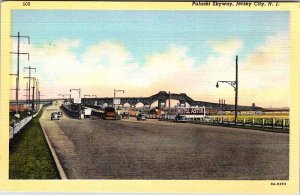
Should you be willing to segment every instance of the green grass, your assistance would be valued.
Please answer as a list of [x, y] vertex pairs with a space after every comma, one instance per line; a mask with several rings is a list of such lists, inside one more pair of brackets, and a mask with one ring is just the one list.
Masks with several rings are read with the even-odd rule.
[[39, 121], [42, 111], [32, 121], [28, 123], [20, 133], [10, 142], [9, 161], [9, 178], [12, 179], [60, 179], [59, 173], [57, 169], [49, 148], [48, 146], [41, 127]]

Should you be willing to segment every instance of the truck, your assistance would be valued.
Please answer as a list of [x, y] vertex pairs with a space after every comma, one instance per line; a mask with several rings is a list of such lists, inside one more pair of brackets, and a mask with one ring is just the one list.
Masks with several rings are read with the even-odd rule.
[[84, 108], [83, 111], [84, 117], [87, 118], [91, 116], [91, 114], [92, 110], [89, 108]]
[[117, 119], [117, 113], [115, 108], [113, 107], [107, 107], [104, 109], [104, 113], [103, 118], [106, 119], [115, 119], [113, 120]]

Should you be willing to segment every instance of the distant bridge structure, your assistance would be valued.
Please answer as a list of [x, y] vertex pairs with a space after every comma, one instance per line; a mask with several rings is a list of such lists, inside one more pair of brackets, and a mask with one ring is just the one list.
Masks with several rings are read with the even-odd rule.
[[[154, 102], [158, 101], [158, 107], [161, 108], [164, 106], [169, 99], [174, 100], [178, 100], [180, 104], [184, 104], [188, 103], [191, 106], [197, 106], [201, 107], [204, 106], [209, 109], [214, 109], [228, 111], [234, 111], [235, 108], [234, 105], [228, 104], [222, 104], [202, 101], [198, 101], [193, 99], [184, 93], [180, 93], [178, 94], [174, 93], [170, 93], [170, 94], [165, 91], [161, 91], [154, 95], [147, 97], [119, 97], [116, 99], [120, 99], [120, 104], [123, 105], [127, 103], [131, 106], [136, 106], [139, 102], [147, 106], [151, 106]], [[113, 97], [98, 97], [96, 98], [81, 98], [82, 104], [85, 105], [95, 105], [95, 102], [97, 102], [97, 105], [102, 105], [106, 104], [109, 105], [113, 105]], [[239, 111], [266, 111], [263, 108], [255, 106], [245, 106], [239, 105], [238, 108]], [[52, 102], [59, 99], [41, 99], [39, 104], [44, 104]], [[19, 104], [26, 104], [27, 100], [19, 100]], [[11, 106], [16, 103], [15, 101], [10, 101]], [[59, 98], [64, 101], [66, 98]], [[39, 101], [35, 100], [35, 104]]]
[[[184, 104], [188, 103], [191, 106], [198, 106], [200, 107], [205, 106], [206, 108], [219, 109], [220, 109], [220, 105], [219, 103], [215, 103], [202, 101], [198, 101], [194, 100], [185, 93], [178, 93], [180, 94], [172, 93], [168, 93], [165, 91], [160, 91], [160, 92], [154, 95], [147, 97], [119, 97], [116, 99], [120, 99], [120, 104], [122, 105], [129, 104], [130, 106], [134, 106], [140, 103], [145, 104], [143, 105], [149, 106], [153, 103], [157, 101], [158, 101], [158, 107], [161, 108], [164, 106], [169, 99], [174, 100], [178, 100], [180, 104]], [[83, 98], [81, 99], [83, 104], [86, 105], [94, 105], [96, 101], [97, 105], [102, 105], [106, 104], [109, 105], [113, 105], [113, 98], [111, 97], [101, 97], [103, 98], [97, 97], [99, 98]], [[263, 108], [254, 106], [238, 106], [238, 110], [241, 111], [254, 111], [263, 110]], [[222, 106], [222, 110], [232, 111], [235, 109], [234, 105], [227, 104], [223, 104]]]

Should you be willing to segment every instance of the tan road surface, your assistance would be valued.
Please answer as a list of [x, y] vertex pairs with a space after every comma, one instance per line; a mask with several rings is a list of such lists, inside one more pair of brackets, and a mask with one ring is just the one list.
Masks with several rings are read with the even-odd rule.
[[289, 135], [248, 130], [192, 124], [181, 124], [151, 120], [144, 122], [138, 122], [134, 119], [117, 121], [94, 118], [86, 119], [71, 119], [65, 116], [58, 121], [50, 121], [50, 113], [58, 109], [58, 105], [53, 105], [44, 111], [41, 122], [46, 131], [66, 173], [67, 177], [73, 179], [201, 179], [288, 179]]

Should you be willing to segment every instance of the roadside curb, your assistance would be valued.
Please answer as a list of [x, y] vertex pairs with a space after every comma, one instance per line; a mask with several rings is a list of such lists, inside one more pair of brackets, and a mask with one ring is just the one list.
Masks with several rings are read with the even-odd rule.
[[54, 160], [57, 168], [59, 172], [59, 174], [62, 180], [66, 180], [67, 178], [65, 172], [62, 167], [60, 162], [52, 145], [47, 134], [42, 125], [40, 120], [39, 118], [39, 122], [42, 129], [47, 142], [48, 146], [49, 147]]

